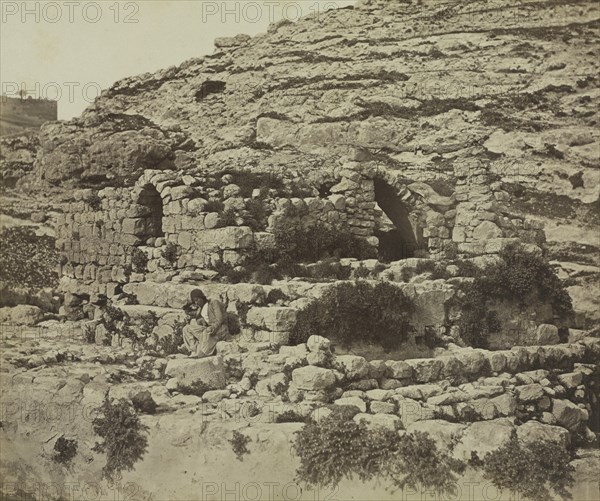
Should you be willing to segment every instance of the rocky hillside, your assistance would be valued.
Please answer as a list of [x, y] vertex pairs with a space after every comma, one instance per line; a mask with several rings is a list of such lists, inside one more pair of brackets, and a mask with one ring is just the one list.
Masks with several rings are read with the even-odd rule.
[[32, 173], [21, 180], [21, 187], [78, 184], [132, 184], [144, 168], [188, 170], [250, 167], [257, 170], [302, 172], [334, 165], [333, 159], [343, 154], [358, 160], [375, 160], [413, 181], [426, 181], [444, 195], [452, 194], [457, 176], [483, 167], [497, 176], [511, 195], [510, 210], [545, 223], [551, 256], [568, 282], [578, 309], [597, 310], [599, 260], [597, 227], [599, 220], [598, 48], [592, 43], [598, 36], [599, 5], [591, 0], [508, 2], [472, 1], [441, 5], [437, 2], [361, 0], [356, 6], [271, 25], [267, 33], [253, 38], [244, 35], [215, 41], [216, 52], [154, 73], [131, 77], [115, 83], [78, 119], [47, 124], [41, 130], [39, 151]]

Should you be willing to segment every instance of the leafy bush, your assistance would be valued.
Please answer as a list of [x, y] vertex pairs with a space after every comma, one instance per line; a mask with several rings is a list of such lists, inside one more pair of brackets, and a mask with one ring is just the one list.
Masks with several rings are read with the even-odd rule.
[[225, 210], [220, 214], [219, 218], [218, 227], [237, 226], [237, 216], [236, 211], [230, 208], [230, 209]]
[[95, 444], [92, 450], [101, 453], [106, 453], [106, 463], [102, 471], [103, 477], [111, 481], [118, 479], [123, 470], [129, 471], [133, 470], [134, 464], [145, 455], [147, 447], [147, 439], [148, 427], [142, 424], [132, 404], [124, 400], [113, 402], [107, 398], [99, 410], [99, 414], [92, 421], [94, 432], [104, 440]]
[[148, 261], [148, 257], [146, 253], [139, 248], [135, 247], [132, 252], [132, 266], [133, 270], [137, 273], [145, 273], [147, 270]]
[[158, 317], [154, 311], [149, 310], [148, 315], [143, 317], [140, 322], [139, 328], [141, 333], [144, 338], [149, 338], [152, 334], [154, 329], [158, 324]]
[[357, 267], [354, 271], [354, 277], [357, 279], [365, 279], [369, 277], [370, 275], [370, 271], [361, 263], [359, 267]]
[[303, 422], [307, 422], [307, 418], [299, 413], [292, 409], [289, 409], [276, 416], [275, 421], [277, 423], [286, 423]]
[[314, 485], [336, 487], [343, 478], [351, 479], [355, 477], [364, 482], [375, 478], [389, 480], [399, 488], [410, 487], [414, 489], [418, 486], [443, 492], [451, 491], [459, 473], [464, 472], [464, 464], [452, 458], [446, 453], [438, 450], [433, 440], [423, 433], [408, 434], [401, 436], [395, 431], [381, 428], [370, 429], [363, 423], [355, 423], [347, 414], [335, 411], [317, 423], [310, 421], [297, 433], [294, 448], [301, 461], [297, 474], [299, 480]]
[[363, 239], [357, 237], [350, 233], [349, 229], [340, 225], [328, 225], [319, 221], [307, 226], [290, 214], [290, 218], [283, 223], [278, 225], [273, 231], [275, 239], [276, 257], [277, 261], [292, 262], [315, 262], [326, 257], [354, 257], [360, 259], [372, 258], [376, 256], [376, 250]]
[[536, 296], [537, 300], [550, 303], [555, 314], [563, 319], [568, 318], [573, 312], [572, 301], [564, 286], [546, 260], [537, 254], [525, 251], [521, 246], [509, 246], [500, 253], [501, 260], [475, 272], [475, 280], [464, 289], [464, 297], [460, 300], [461, 318], [459, 323], [463, 340], [472, 346], [485, 348], [490, 333], [499, 331], [501, 327], [499, 320], [493, 312], [489, 312], [487, 306], [490, 300], [509, 300], [522, 306], [532, 294]]
[[243, 456], [250, 453], [246, 445], [251, 441], [250, 437], [243, 434], [236, 430], [233, 430], [233, 437], [229, 441], [232, 447], [233, 452], [235, 453], [236, 457], [239, 461], [243, 461]]
[[62, 436], [56, 440], [54, 447], [54, 453], [52, 457], [53, 461], [63, 465], [68, 465], [76, 455], [78, 446], [77, 440], [73, 439], [67, 439]]
[[290, 343], [294, 345], [304, 342], [312, 335], [322, 335], [336, 340], [346, 345], [361, 341], [378, 343], [387, 350], [394, 349], [406, 340], [407, 325], [409, 317], [414, 308], [412, 301], [398, 287], [386, 282], [380, 282], [374, 285], [363, 281], [340, 283], [328, 288], [320, 299], [311, 303], [298, 313], [297, 323], [291, 333]]
[[32, 227], [18, 226], [20, 227], [4, 228], [1, 235], [2, 245], [0, 255], [0, 279], [11, 287], [24, 288], [33, 288], [56, 287], [58, 283], [58, 276], [56, 269], [61, 258], [55, 247], [55, 238], [48, 236], [37, 236]]
[[179, 251], [179, 247], [175, 244], [169, 241], [161, 253], [162, 257], [172, 266], [177, 262]]
[[182, 321], [176, 321], [173, 327], [173, 333], [163, 337], [158, 340], [157, 345], [158, 350], [165, 356], [180, 353], [182, 353], [181, 348], [184, 343], [183, 338], [183, 327], [187, 324]]
[[564, 447], [553, 442], [537, 440], [527, 444], [521, 443], [517, 438], [515, 433], [507, 443], [500, 448], [487, 454], [483, 461], [484, 477], [494, 483], [497, 488], [509, 490], [520, 494], [533, 501], [544, 501], [551, 498], [550, 489], [561, 499], [570, 499], [571, 495], [568, 490], [574, 483], [573, 473], [575, 468], [570, 464], [571, 456]]
[[263, 200], [259, 199], [252, 199], [247, 202], [246, 207], [247, 213], [245, 217], [245, 222], [253, 231], [258, 232], [265, 231], [268, 225], [268, 218], [269, 214]]

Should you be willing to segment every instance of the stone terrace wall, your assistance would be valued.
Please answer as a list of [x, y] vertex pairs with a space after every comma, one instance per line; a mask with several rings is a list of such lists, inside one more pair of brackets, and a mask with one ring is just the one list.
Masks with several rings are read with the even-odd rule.
[[[466, 423], [482, 422], [481, 426], [474, 429], [486, 433], [479, 442], [486, 443], [508, 438], [516, 423], [529, 423], [522, 433], [545, 434], [566, 444], [573, 438], [579, 441], [594, 438], [588, 427], [595, 412], [592, 384], [593, 365], [600, 353], [600, 339], [585, 338], [576, 343], [551, 346], [516, 347], [510, 350], [493, 352], [469, 348], [449, 350], [434, 358], [397, 361], [368, 361], [359, 356], [331, 354], [329, 340], [313, 335], [305, 345], [283, 346], [277, 351], [265, 346], [252, 350], [242, 343], [218, 343], [217, 356], [201, 360], [178, 358], [169, 360], [164, 373], [171, 377], [166, 387], [175, 392], [180, 383], [192, 384], [199, 379], [208, 384], [206, 366], [217, 367], [222, 375], [217, 386], [203, 396], [203, 401], [216, 406], [231, 403], [224, 399], [251, 396], [270, 398], [285, 395], [290, 403], [282, 403], [281, 410], [293, 409], [301, 414], [312, 413], [317, 420], [332, 411], [323, 405], [331, 404], [355, 406], [369, 424], [401, 429], [429, 431], [435, 439], [451, 439], [453, 434], [462, 435]], [[499, 431], [508, 432], [499, 437], [494, 434]], [[471, 458], [468, 450], [465, 459]]]

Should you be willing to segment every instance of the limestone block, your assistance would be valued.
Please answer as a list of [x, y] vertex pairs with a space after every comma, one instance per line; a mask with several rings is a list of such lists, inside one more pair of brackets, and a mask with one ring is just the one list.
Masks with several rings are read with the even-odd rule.
[[225, 370], [223, 359], [219, 356], [215, 356], [200, 359], [184, 358], [172, 359], [168, 361], [165, 371], [166, 375], [177, 378], [178, 385], [188, 386], [200, 383], [204, 383], [208, 389], [213, 390], [220, 389], [224, 389], [226, 385]]
[[[199, 237], [202, 243], [208, 248], [215, 248], [223, 250], [235, 250], [248, 248], [254, 243], [253, 232], [249, 227], [243, 226], [239, 227], [228, 227], [220, 228], [204, 231]], [[209, 214], [205, 220], [205, 224], [208, 218]]]
[[280, 332], [285, 331], [290, 331], [296, 323], [297, 313], [296, 309], [288, 307], [253, 307], [248, 311], [247, 318], [247, 323], [251, 325], [272, 331]]
[[313, 391], [322, 390], [326, 390], [332, 387], [337, 381], [333, 370], [314, 366], [305, 366], [293, 370], [292, 375], [292, 382], [300, 389]]

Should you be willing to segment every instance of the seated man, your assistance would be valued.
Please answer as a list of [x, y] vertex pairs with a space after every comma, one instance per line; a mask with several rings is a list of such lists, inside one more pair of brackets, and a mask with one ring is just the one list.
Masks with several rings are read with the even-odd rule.
[[225, 305], [221, 301], [213, 299], [209, 301], [201, 290], [196, 289], [191, 292], [191, 303], [186, 309], [192, 318], [189, 325], [183, 327], [183, 338], [185, 346], [190, 352], [191, 356], [201, 358], [211, 356], [215, 353], [217, 341], [228, 340], [229, 334]]

